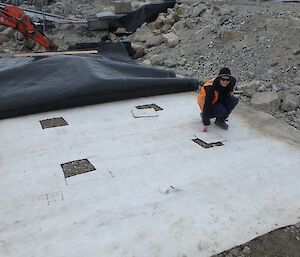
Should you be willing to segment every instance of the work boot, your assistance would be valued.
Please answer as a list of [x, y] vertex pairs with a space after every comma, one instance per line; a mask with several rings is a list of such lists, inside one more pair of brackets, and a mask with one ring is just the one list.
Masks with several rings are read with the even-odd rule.
[[216, 118], [215, 123], [215, 125], [225, 130], [229, 129], [228, 128], [228, 125], [226, 123], [224, 119]]

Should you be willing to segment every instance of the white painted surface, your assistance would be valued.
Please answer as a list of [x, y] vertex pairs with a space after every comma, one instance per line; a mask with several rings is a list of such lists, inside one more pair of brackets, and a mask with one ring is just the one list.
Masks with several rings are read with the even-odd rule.
[[[181, 93], [105, 104], [40, 114], [0, 121], [0, 207], [0, 256], [11, 257], [103, 257], [156, 257], [209, 256], [274, 229], [300, 220], [300, 157], [299, 148], [295, 148], [277, 140], [264, 137], [254, 131], [235, 115], [230, 116], [230, 130], [222, 131], [212, 125], [208, 133], [227, 139], [224, 146], [205, 149], [191, 141], [195, 134], [200, 135], [201, 123], [195, 97], [192, 93]], [[87, 158], [98, 170], [64, 180], [60, 163]], [[134, 119], [131, 112], [135, 105], [155, 103], [165, 109], [159, 112], [159, 117]], [[38, 120], [63, 116], [70, 126], [42, 130]], [[52, 201], [48, 204], [46, 193]]]

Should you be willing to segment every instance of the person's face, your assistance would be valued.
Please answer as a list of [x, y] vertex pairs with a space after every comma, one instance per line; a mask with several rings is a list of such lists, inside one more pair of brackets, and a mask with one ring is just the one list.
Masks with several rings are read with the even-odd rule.
[[222, 87], [226, 87], [230, 82], [230, 77], [226, 76], [222, 76], [220, 79], [220, 83]]

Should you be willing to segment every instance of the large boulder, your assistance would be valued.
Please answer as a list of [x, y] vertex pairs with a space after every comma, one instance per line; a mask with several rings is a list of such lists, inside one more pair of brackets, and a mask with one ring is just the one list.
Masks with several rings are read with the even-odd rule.
[[165, 44], [166, 42], [168, 46], [171, 47], [175, 47], [179, 42], [179, 38], [175, 33], [171, 32], [166, 34], [165, 34], [162, 36], [164, 40]]
[[163, 65], [166, 58], [163, 55], [159, 54], [155, 54], [157, 55], [153, 55], [150, 59], [151, 64], [155, 66], [161, 66]]
[[192, 15], [192, 17], [196, 17], [199, 16], [205, 12], [207, 8], [207, 6], [203, 4], [201, 4], [197, 5], [197, 6], [193, 8]]
[[251, 97], [255, 94], [257, 89], [260, 85], [261, 84], [260, 81], [254, 80], [256, 81], [245, 82], [241, 82], [237, 84], [237, 89], [243, 94], [249, 97]]
[[281, 107], [282, 110], [286, 111], [290, 111], [294, 110], [299, 106], [300, 100], [300, 96], [296, 95], [298, 94], [291, 93], [287, 95], [283, 101]]
[[269, 112], [273, 112], [279, 109], [280, 100], [276, 92], [256, 92], [252, 97], [250, 103], [255, 107], [260, 110]]
[[160, 35], [156, 36], [155, 36], [152, 38], [147, 40], [145, 44], [146, 47], [149, 48], [154, 47], [152, 46], [157, 46], [162, 44], [164, 40], [162, 36]]

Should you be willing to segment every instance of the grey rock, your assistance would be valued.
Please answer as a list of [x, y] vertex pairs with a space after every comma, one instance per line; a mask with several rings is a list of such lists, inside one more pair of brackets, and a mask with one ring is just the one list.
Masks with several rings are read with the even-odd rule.
[[163, 35], [162, 36], [164, 40], [164, 42], [166, 42], [169, 47], [175, 47], [179, 42], [179, 38], [175, 33], [171, 32]]
[[174, 15], [168, 15], [165, 20], [166, 25], [167, 24], [170, 24], [171, 26], [175, 24], [176, 21], [175, 20], [173, 16]]
[[8, 36], [0, 34], [0, 44], [2, 44], [11, 40], [10, 39]]
[[295, 85], [300, 85], [300, 77], [296, 77], [294, 80]]
[[199, 30], [195, 32], [196, 39], [201, 40], [207, 37], [208, 34], [211, 33], [212, 29], [211, 25], [204, 27]]
[[207, 8], [207, 6], [203, 4], [201, 4], [197, 5], [197, 6], [193, 8], [192, 15], [192, 17], [196, 17], [199, 16], [205, 12]]
[[175, 62], [171, 60], [165, 60], [164, 63], [164, 65], [171, 68], [172, 67], [176, 67], [177, 66]]
[[237, 84], [237, 89], [241, 91], [242, 91], [242, 93], [249, 97], [251, 97], [254, 93], [255, 95], [256, 89], [260, 86], [260, 82], [258, 81], [251, 81], [249, 82], [242, 82]]
[[189, 5], [185, 4], [180, 4], [176, 11], [177, 14], [186, 18], [186, 17], [190, 16], [192, 12], [192, 8]]
[[272, 91], [276, 91], [275, 92], [279, 91], [279, 89], [276, 85], [272, 85]]
[[225, 30], [221, 32], [221, 39], [225, 42], [232, 40], [241, 39], [243, 39], [244, 35], [242, 32], [233, 30]]
[[299, 96], [295, 94], [291, 93], [286, 96], [286, 97], [283, 101], [281, 107], [282, 110], [286, 111], [290, 111], [294, 110], [299, 106], [300, 96]]
[[1, 32], [1, 35], [6, 36], [11, 39], [12, 38], [13, 38], [15, 31], [13, 28], [9, 27], [5, 29]]
[[24, 42], [24, 46], [28, 47], [27, 48], [32, 50], [36, 46], [36, 42], [30, 39], [26, 39]]
[[152, 38], [147, 40], [145, 44], [145, 46], [148, 48], [152, 48], [150, 47], [161, 45], [163, 42], [164, 41], [162, 36], [160, 35], [156, 36], [155, 36]]
[[250, 247], [246, 246], [245, 246], [242, 251], [242, 252], [246, 254], [250, 254], [251, 252], [251, 251]]
[[162, 27], [165, 22], [165, 17], [161, 16], [157, 16], [159, 17], [155, 20], [154, 24], [153, 24], [156, 29], [158, 29]]
[[186, 58], [181, 58], [181, 60], [180, 58], [178, 62], [177, 60], [177, 64], [182, 66], [185, 65], [185, 64], [187, 60]]
[[153, 55], [150, 59], [151, 64], [157, 66], [162, 66], [164, 64], [165, 58], [164, 56], [160, 54], [155, 54], [157, 55]]
[[152, 35], [151, 31], [146, 30], [142, 29], [140, 30], [138, 30], [135, 34], [133, 40], [135, 42], [146, 42], [148, 40], [153, 38], [153, 33]]
[[266, 86], [262, 84], [262, 85], [259, 86], [256, 91], [258, 92], [262, 92], [266, 91]]
[[151, 65], [151, 61], [149, 60], [144, 60], [142, 63], [146, 65]]
[[161, 29], [161, 32], [165, 33], [169, 31], [172, 27], [170, 24], [164, 24]]
[[297, 55], [300, 54], [300, 48], [297, 49], [293, 51], [293, 55]]
[[293, 87], [293, 90], [298, 94], [300, 94], [300, 85], [297, 85]]
[[279, 107], [280, 101], [278, 96], [276, 92], [256, 92], [252, 97], [250, 101], [251, 105], [252, 105], [258, 109], [264, 111], [272, 112], [277, 110]]
[[172, 30], [175, 32], [179, 31], [184, 29], [185, 25], [185, 21], [183, 19], [177, 22], [172, 26]]
[[134, 44], [133, 42], [132, 47], [135, 51], [136, 52], [133, 57], [135, 58], [133, 59], [137, 59], [143, 57], [145, 53], [144, 52], [144, 46], [139, 44]]

